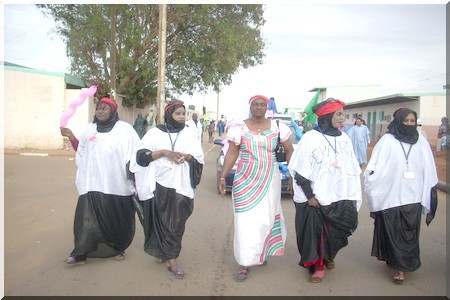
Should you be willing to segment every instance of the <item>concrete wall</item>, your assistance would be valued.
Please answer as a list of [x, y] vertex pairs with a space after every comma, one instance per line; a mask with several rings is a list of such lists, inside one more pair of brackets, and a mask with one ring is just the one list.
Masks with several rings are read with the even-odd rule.
[[[63, 138], [60, 133], [60, 118], [71, 102], [80, 95], [82, 89], [66, 89], [64, 78], [64, 73], [48, 72], [24, 68], [10, 67], [3, 67], [4, 89], [4, 117], [5, 121], [4, 144], [4, 149], [31, 149], [54, 150], [70, 147], [67, 138]], [[75, 114], [70, 118], [66, 127], [71, 129], [75, 136], [79, 136], [87, 124], [93, 120], [95, 113], [94, 97], [90, 97], [77, 107]], [[120, 95], [116, 100], [120, 119], [133, 125], [139, 112], [144, 116], [148, 114], [149, 108], [142, 109], [123, 107]]]
[[[446, 95], [439, 95], [437, 96], [420, 96], [418, 101], [412, 101], [400, 103], [392, 103], [383, 105], [379, 105], [348, 109], [344, 108], [344, 113], [347, 118], [344, 124], [353, 125], [355, 120], [352, 115], [362, 114], [363, 118], [366, 122], [371, 132], [371, 140], [376, 141], [387, 131], [387, 127], [393, 118], [392, 114], [396, 110], [403, 107], [407, 107], [417, 112], [419, 118], [421, 118], [423, 122], [423, 129], [427, 134], [428, 140], [435, 149], [437, 138], [437, 133], [439, 125], [441, 124], [440, 119], [445, 116], [446, 108]], [[384, 115], [383, 120], [380, 120], [380, 114]], [[374, 113], [376, 116], [376, 120], [374, 123], [373, 119]]]
[[59, 131], [59, 119], [64, 109], [65, 91], [64, 76], [52, 75], [44, 75], [33, 72], [25, 72], [10, 70], [5, 70], [4, 77], [4, 82], [5, 132], [4, 136], [5, 148], [21, 148], [54, 149], [61, 148], [63, 144]]

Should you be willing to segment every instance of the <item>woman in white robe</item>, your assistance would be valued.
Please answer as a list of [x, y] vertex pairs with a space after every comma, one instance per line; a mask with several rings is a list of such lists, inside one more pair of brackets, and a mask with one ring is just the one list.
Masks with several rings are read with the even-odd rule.
[[204, 154], [195, 130], [185, 125], [185, 108], [182, 102], [177, 101], [169, 104], [165, 109], [164, 125], [160, 124], [148, 131], [142, 139], [133, 156], [130, 167], [131, 172], [135, 173], [136, 186], [143, 213], [141, 220], [145, 233], [144, 249], [147, 253], [155, 257], [161, 262], [165, 262], [170, 273], [177, 279], [183, 279], [185, 272], [178, 266], [177, 259], [180, 254], [182, 246], [182, 240], [187, 220], [193, 212], [195, 190], [200, 181], [204, 160]]
[[120, 120], [117, 111], [117, 104], [109, 98], [102, 98], [96, 105], [94, 121], [87, 126], [77, 140], [69, 128], [61, 128], [61, 135], [69, 137], [76, 151], [76, 163], [77, 167], [76, 182], [79, 197], [75, 213], [74, 228], [74, 241], [75, 247], [66, 261], [69, 265], [84, 264], [88, 257], [114, 257], [118, 260], [124, 259], [124, 253], [133, 240], [135, 229], [135, 210], [132, 200], [135, 190], [134, 182], [128, 168], [133, 151], [139, 140], [137, 133], [131, 125]]
[[310, 281], [314, 283], [321, 282], [325, 275], [325, 266], [331, 271], [335, 266], [334, 259], [340, 249], [347, 246], [349, 236], [356, 230], [358, 223], [358, 211], [361, 205], [362, 199], [360, 180], [361, 169], [355, 156], [350, 138], [339, 129], [344, 122], [343, 108], [346, 104], [339, 100], [329, 98], [311, 108], [318, 117], [318, 125], [304, 134], [292, 156], [289, 166], [290, 172], [295, 181], [294, 188], [294, 202], [296, 211], [295, 220], [295, 226], [297, 238], [297, 245], [301, 258], [299, 265], [309, 269], [311, 274]]
[[405, 279], [405, 272], [411, 272], [417, 270], [421, 264], [420, 258], [419, 241], [421, 214], [427, 214], [426, 224], [429, 224], [433, 218], [437, 207], [437, 196], [435, 186], [438, 182], [436, 167], [430, 146], [426, 139], [419, 135], [416, 129], [417, 113], [411, 109], [403, 108], [393, 112], [394, 120], [388, 125], [388, 131], [375, 145], [371, 158], [364, 173], [365, 179], [365, 187], [371, 216], [374, 220], [374, 228], [372, 250], [371, 255], [385, 262], [395, 270], [393, 280], [397, 283], [402, 283]]

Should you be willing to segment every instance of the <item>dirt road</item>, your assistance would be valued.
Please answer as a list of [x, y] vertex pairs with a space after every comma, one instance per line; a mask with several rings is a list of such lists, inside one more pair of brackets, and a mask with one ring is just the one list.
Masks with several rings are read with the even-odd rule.
[[446, 289], [446, 195], [439, 191], [439, 208], [436, 218], [428, 228], [423, 222], [421, 233], [421, 249], [422, 267], [417, 271], [408, 275], [404, 285], [395, 285], [391, 279], [392, 270], [384, 263], [376, 261], [370, 254], [373, 225], [364, 202], [359, 214], [359, 226], [347, 245], [336, 257], [336, 269], [327, 273], [323, 282], [319, 284], [309, 284], [306, 270], [298, 266], [299, 256], [296, 248], [294, 225], [294, 207], [290, 197], [283, 197], [283, 206], [288, 232], [285, 257], [270, 258], [267, 266], [253, 267], [246, 282], [237, 284], [232, 278], [238, 267], [234, 259], [232, 247], [233, 231], [233, 218], [230, 196], [220, 197], [216, 191], [215, 159], [220, 147], [205, 143], [206, 163], [202, 180], [196, 195], [194, 213], [188, 221], [179, 263], [187, 273], [185, 279], [179, 280], [172, 278], [166, 268], [143, 251], [143, 232], [138, 220], [135, 238], [128, 250], [124, 262], [111, 259], [91, 259], [83, 266], [68, 266], [63, 262], [73, 248], [72, 226], [77, 194], [74, 182], [76, 169], [72, 154], [45, 157], [5, 154], [4, 245], [4, 296], [208, 296], [425, 296], [445, 296]]

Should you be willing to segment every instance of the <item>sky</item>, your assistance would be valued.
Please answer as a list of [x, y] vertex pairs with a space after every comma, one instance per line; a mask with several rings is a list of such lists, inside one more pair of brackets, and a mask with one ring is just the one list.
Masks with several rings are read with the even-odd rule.
[[[275, 98], [278, 108], [294, 107], [303, 109], [315, 94], [308, 90], [318, 87], [368, 85], [380, 85], [381, 95], [404, 93], [442, 92], [446, 76], [445, 2], [426, 2], [431, 4], [410, 3], [392, 4], [325, 4], [309, 4], [293, 1], [286, 1], [282, 4], [270, 3], [265, 5], [265, 23], [262, 33], [266, 44], [264, 64], [237, 72], [231, 85], [223, 87], [219, 97], [219, 112], [230, 118], [241, 116], [248, 109], [247, 102], [251, 96], [259, 94]], [[53, 31], [53, 21], [45, 16], [32, 4], [4, 4], [4, 60], [36, 69], [68, 73], [69, 60], [66, 55], [64, 42]], [[186, 103], [195, 105], [198, 111], [204, 105], [208, 111], [217, 111], [217, 93], [189, 95], [182, 94], [177, 96]]]

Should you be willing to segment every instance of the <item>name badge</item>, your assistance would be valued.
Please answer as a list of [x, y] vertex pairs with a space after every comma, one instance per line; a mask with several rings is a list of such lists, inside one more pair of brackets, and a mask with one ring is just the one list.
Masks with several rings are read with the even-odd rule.
[[414, 171], [408, 170], [409, 171], [405, 171], [403, 175], [404, 178], [407, 179], [413, 179], [415, 178], [415, 174]]

